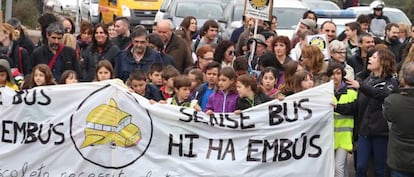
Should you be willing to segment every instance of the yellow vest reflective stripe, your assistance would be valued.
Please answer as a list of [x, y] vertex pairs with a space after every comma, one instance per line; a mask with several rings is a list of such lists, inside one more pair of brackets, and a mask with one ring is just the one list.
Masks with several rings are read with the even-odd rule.
[[[335, 149], [340, 148], [342, 148], [348, 151], [351, 151], [353, 146], [352, 141], [352, 136], [354, 124], [354, 121], [353, 116], [349, 115], [342, 115], [338, 113], [334, 112], [334, 133], [335, 145]], [[346, 94], [342, 94], [339, 99], [338, 101], [335, 96], [334, 100], [335, 104], [344, 104], [351, 103], [355, 101], [357, 97], [357, 92], [351, 89], [348, 89]]]

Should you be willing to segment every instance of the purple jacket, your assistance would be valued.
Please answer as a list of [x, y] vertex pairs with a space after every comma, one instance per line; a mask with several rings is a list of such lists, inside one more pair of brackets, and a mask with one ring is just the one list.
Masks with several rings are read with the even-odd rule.
[[[206, 110], [211, 110], [214, 112], [220, 113], [225, 112], [234, 112], [236, 109], [237, 100], [239, 96], [237, 92], [231, 92], [226, 94], [222, 91], [220, 90], [216, 90], [209, 98], [209, 99], [206, 106]], [[224, 111], [223, 109], [224, 107]]]

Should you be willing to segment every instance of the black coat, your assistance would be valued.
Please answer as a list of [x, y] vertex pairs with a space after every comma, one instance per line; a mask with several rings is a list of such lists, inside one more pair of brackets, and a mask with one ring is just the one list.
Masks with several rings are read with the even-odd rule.
[[31, 73], [30, 55], [29, 54], [27, 50], [19, 45], [17, 42], [13, 42], [13, 44], [10, 55], [9, 56], [11, 62], [10, 64], [10, 68], [18, 68], [19, 72], [26, 75], [27, 74]]
[[86, 50], [82, 52], [82, 56], [84, 60], [84, 65], [85, 71], [82, 75], [82, 80], [85, 81], [91, 81], [94, 79], [96, 67], [97, 63], [101, 60], [106, 59], [110, 61], [114, 68], [115, 68], [116, 58], [120, 52], [120, 50], [116, 45], [110, 44], [103, 48], [102, 54], [97, 52], [98, 51], [93, 51], [91, 46], [89, 46]]
[[382, 78], [374, 77], [371, 75], [362, 82], [360, 82], [360, 87], [358, 93], [358, 97], [356, 101], [352, 103], [348, 104], [341, 104], [336, 106], [335, 112], [346, 115], [355, 115], [355, 127], [357, 135], [368, 136], [388, 136], [388, 126], [386, 121], [383, 116], [383, 107], [384, 100], [389, 94], [397, 89], [399, 84], [397, 79], [393, 76], [388, 76], [386, 79]]
[[254, 101], [247, 99], [249, 98], [244, 97], [240, 98], [240, 96], [237, 100], [236, 110], [242, 110], [247, 109], [254, 106], [259, 105], [259, 104], [267, 102], [271, 100], [267, 95], [263, 93], [259, 93], [254, 95]]
[[[56, 80], [60, 80], [60, 77], [63, 72], [67, 70], [74, 70], [78, 75], [79, 77], [80, 73], [79, 63], [76, 57], [75, 49], [65, 46], [64, 47], [57, 60], [55, 64], [51, 70]], [[32, 67], [36, 66], [38, 64], [44, 64], [48, 65], [49, 61], [50, 62], [54, 55], [47, 45], [44, 45], [40, 47], [35, 49], [31, 56], [32, 62]]]

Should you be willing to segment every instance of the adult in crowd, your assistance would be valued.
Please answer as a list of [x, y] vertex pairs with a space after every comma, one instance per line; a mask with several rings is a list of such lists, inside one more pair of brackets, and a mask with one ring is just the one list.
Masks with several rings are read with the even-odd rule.
[[403, 23], [399, 23], [398, 26], [399, 24], [399, 42], [403, 45], [401, 46], [406, 46], [410, 41], [411, 43], [411, 29], [407, 24]]
[[32, 62], [33, 67], [39, 64], [47, 64], [51, 70], [53, 75], [56, 80], [60, 80], [60, 77], [63, 72], [67, 70], [74, 70], [79, 75], [80, 73], [78, 59], [77, 61], [75, 50], [69, 47], [63, 45], [61, 41], [64, 33], [64, 29], [61, 23], [55, 22], [48, 26], [46, 30], [47, 34], [47, 43], [41, 47], [35, 49], [31, 56]]
[[175, 67], [176, 67], [175, 61], [173, 57], [165, 53], [164, 46], [163, 42], [160, 36], [157, 34], [152, 33], [152, 34], [149, 35], [148, 40], [148, 46], [161, 55], [164, 66], [171, 65]]
[[6, 22], [11, 25], [14, 29], [18, 31], [19, 33], [18, 39], [15, 41], [22, 47], [26, 49], [29, 55], [32, 53], [35, 47], [35, 46], [31, 39], [28, 37], [27, 30], [21, 23], [19, 19], [15, 17], [13, 17]]
[[[368, 15], [362, 14], [358, 16], [356, 22], [359, 24], [360, 28], [360, 33], [368, 33], [369, 31], [369, 27], [371, 19]], [[341, 32], [342, 33], [338, 35], [337, 38], [340, 41], [342, 41], [346, 39], [345, 30]]]
[[18, 42], [14, 40], [16, 39], [16, 37], [14, 32], [14, 28], [10, 25], [4, 22], [3, 27], [3, 34], [0, 38], [2, 52], [1, 55], [8, 58], [10, 63], [10, 67], [18, 69], [19, 72], [23, 74], [28, 74], [31, 72], [30, 57], [26, 49], [20, 46]]
[[218, 44], [215, 50], [214, 55], [214, 61], [216, 61], [222, 65], [222, 69], [224, 67], [232, 67], [234, 59], [235, 59], [235, 47], [234, 43], [228, 40], [224, 40], [219, 43]]
[[290, 53], [289, 55], [292, 60], [299, 61], [301, 61], [302, 53], [302, 48], [307, 45], [308, 45], [307, 40], [308, 39], [306, 39], [308, 35], [314, 35], [315, 33], [309, 30], [306, 30], [302, 32], [299, 37], [299, 42], [292, 48]]
[[43, 14], [38, 18], [39, 25], [40, 24], [42, 39], [42, 44], [44, 44], [46, 45], [48, 40], [47, 38], [47, 34], [46, 30], [47, 28], [51, 23], [58, 22], [58, 18], [53, 14], [48, 12]]
[[368, 52], [375, 46], [374, 37], [371, 35], [367, 33], [363, 33], [360, 35], [359, 42], [359, 46], [356, 52], [357, 53], [349, 58], [348, 57], [347, 63], [354, 69], [354, 73], [357, 74], [362, 71], [366, 68], [366, 64], [368, 59]]
[[114, 40], [113, 38], [113, 43], [118, 46], [118, 48], [122, 50], [126, 49], [131, 42], [130, 31], [130, 22], [128, 18], [126, 17], [117, 17], [115, 20], [115, 25], [114, 23], [115, 28], [115, 32], [116, 31], [118, 35]]
[[107, 24], [108, 28], [109, 38], [112, 42], [118, 35], [118, 34], [115, 29], [115, 26], [113, 22], [111, 22]]
[[75, 32], [75, 25], [73, 21], [70, 17], [63, 17], [61, 21], [62, 24], [65, 30], [65, 34], [66, 33], [74, 34]]
[[171, 21], [172, 20], [162, 20], [157, 23], [157, 32], [160, 36], [162, 40], [164, 43], [165, 49], [165, 53], [173, 57], [175, 61], [176, 67], [176, 69], [182, 73], [183, 73], [185, 69], [192, 66], [193, 64], [193, 60], [191, 55], [191, 51], [189, 50], [188, 49], [186, 42], [175, 34], [173, 33], [174, 27]]
[[330, 79], [326, 74], [328, 64], [324, 61], [324, 56], [320, 49], [317, 46], [313, 45], [307, 45], [302, 48], [302, 59], [301, 63], [305, 68], [308, 71], [313, 75], [314, 85], [317, 86], [324, 83], [329, 81]]
[[336, 24], [332, 21], [326, 21], [322, 23], [321, 26], [319, 34], [326, 34], [327, 38], [328, 41], [330, 42], [336, 39]]
[[87, 48], [91, 43], [92, 41], [92, 37], [94, 33], [94, 29], [93, 25], [89, 22], [85, 21], [82, 21], [80, 25], [80, 33], [77, 37], [77, 41], [79, 48], [81, 52]]
[[214, 20], [207, 20], [203, 25], [200, 30], [201, 39], [197, 39], [192, 46], [193, 52], [196, 52], [199, 47], [206, 45], [214, 46], [214, 45], [219, 43], [218, 31], [219, 27], [218, 23]]
[[296, 32], [295, 36], [292, 37], [291, 42], [291, 46], [292, 48], [296, 46], [296, 44], [300, 41], [300, 37], [303, 32], [307, 30], [309, 30], [313, 32], [316, 32], [316, 29], [317, 25], [315, 21], [311, 19], [301, 19], [299, 23], [298, 31]]
[[138, 28], [132, 32], [131, 36], [132, 42], [132, 46], [121, 52], [118, 57], [116, 61], [115, 68], [115, 76], [125, 81], [127, 80], [130, 74], [133, 70], [138, 69], [148, 73], [152, 64], [157, 63], [163, 64], [161, 55], [149, 47], [148, 46], [148, 34], [146, 30], [141, 28]]
[[194, 37], [197, 32], [197, 19], [193, 16], [186, 16], [182, 21], [179, 27], [175, 32], [175, 34], [181, 37], [186, 41], [189, 48], [189, 50], [191, 50], [193, 35]]
[[282, 65], [285, 64], [291, 60], [293, 60], [289, 57], [290, 49], [291, 51], [291, 46], [289, 38], [286, 36], [277, 36], [273, 41], [273, 47], [272, 51], [273, 51], [276, 57], [276, 58]]
[[206, 45], [208, 46], [203, 46], [198, 49], [196, 54], [197, 58], [197, 60], [195, 64], [195, 68], [199, 68], [202, 72], [205, 72], [206, 66], [213, 61], [214, 61], [214, 49], [210, 46]]
[[373, 13], [368, 15], [371, 18], [370, 27], [369, 31], [374, 35], [377, 37], [381, 37], [380, 38], [385, 36], [385, 28], [390, 21], [388, 17], [384, 15], [383, 14], [383, 9], [385, 6], [384, 2], [383, 1], [375, 0], [377, 1], [373, 1], [370, 5], [370, 7], [373, 11]]
[[337, 62], [341, 64], [342, 65], [345, 72], [343, 76], [345, 78], [350, 79], [354, 79], [355, 77], [354, 71], [352, 67], [346, 63], [346, 46], [344, 42], [336, 40], [335, 40], [330, 43], [328, 48], [330, 52], [331, 60], [331, 62]]
[[234, 43], [238, 43], [240, 35], [244, 32], [246, 31], [250, 31], [250, 30], [254, 25], [254, 19], [250, 17], [243, 15], [242, 19], [243, 25], [240, 27], [234, 30], [231, 35], [230, 40], [231, 41]]
[[110, 41], [109, 36], [109, 32], [106, 25], [98, 23], [92, 32], [93, 34], [91, 41], [91, 45], [84, 51], [82, 52], [82, 56], [84, 60], [85, 66], [85, 72], [81, 78], [85, 81], [92, 81], [94, 78], [97, 63], [102, 60], [107, 59], [114, 67], [116, 62], [116, 58], [120, 51], [120, 49]]
[[386, 45], [387, 45], [388, 49], [392, 51], [395, 56], [396, 62], [399, 63], [402, 59], [402, 51], [403, 47], [399, 41], [399, 28], [398, 24], [394, 23], [388, 23], [386, 26], [385, 31], [385, 35], [386, 35], [384, 40]]
[[357, 23], [359, 22], [351, 22], [345, 24], [345, 32], [346, 38], [344, 41], [346, 45], [346, 56], [349, 57], [355, 55], [358, 48], [358, 38], [361, 33], [361, 29], [359, 24]]
[[414, 62], [409, 62], [403, 67], [402, 71], [401, 86], [398, 92], [390, 94], [384, 101], [384, 117], [391, 125], [389, 135], [387, 157], [387, 164], [391, 169], [391, 176], [396, 177], [414, 177], [414, 168], [413, 170], [414, 162], [414, 131], [412, 127], [414, 126], [414, 120], [411, 118], [414, 113]]
[[386, 121], [383, 116], [383, 106], [384, 100], [389, 94], [397, 89], [399, 84], [397, 78], [395, 77], [396, 67], [395, 56], [388, 49], [380, 49], [375, 51], [373, 55], [369, 59], [367, 69], [371, 72], [369, 76], [361, 82], [351, 79], [346, 80], [347, 86], [358, 90], [358, 97], [356, 102], [351, 104], [337, 104], [335, 111], [346, 115], [355, 113], [356, 114], [354, 127], [359, 131], [355, 132], [358, 134], [356, 177], [363, 177], [367, 176], [367, 172], [369, 161], [373, 156], [375, 167], [375, 176], [380, 177], [384, 177], [385, 175], [388, 137], [389, 129]]

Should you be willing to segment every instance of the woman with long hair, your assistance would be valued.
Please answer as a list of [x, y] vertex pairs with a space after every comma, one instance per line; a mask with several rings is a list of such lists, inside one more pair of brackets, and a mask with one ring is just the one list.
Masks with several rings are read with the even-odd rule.
[[97, 24], [93, 32], [92, 41], [91, 45], [84, 51], [82, 55], [85, 61], [85, 65], [86, 71], [85, 76], [83, 76], [83, 80], [86, 81], [91, 81], [94, 79], [96, 67], [96, 64], [100, 61], [105, 59], [109, 61], [113, 65], [111, 66], [115, 66], [115, 58], [118, 54], [120, 51], [120, 49], [110, 41], [109, 37], [109, 33], [105, 24]]
[[336, 105], [335, 112], [346, 115], [356, 114], [355, 120], [356, 124], [354, 126], [356, 130], [354, 134], [358, 135], [356, 176], [367, 176], [367, 170], [370, 159], [374, 159], [375, 169], [375, 176], [385, 176], [385, 172], [387, 153], [387, 148], [389, 127], [386, 120], [383, 116], [383, 106], [384, 100], [389, 94], [397, 89], [399, 84], [396, 75], [396, 62], [395, 55], [387, 49], [379, 49], [374, 51], [374, 53], [369, 59], [367, 68], [370, 72], [369, 76], [362, 81], [359, 82], [352, 79], [347, 79], [346, 84], [350, 87], [358, 90], [357, 100], [353, 103], [347, 104], [340, 104]]
[[324, 60], [324, 56], [320, 49], [317, 46], [313, 45], [307, 45], [302, 48], [302, 61], [301, 63], [305, 68], [308, 71], [313, 75], [313, 78], [315, 86], [317, 86], [324, 83], [329, 81], [330, 79], [326, 76], [327, 64]]

